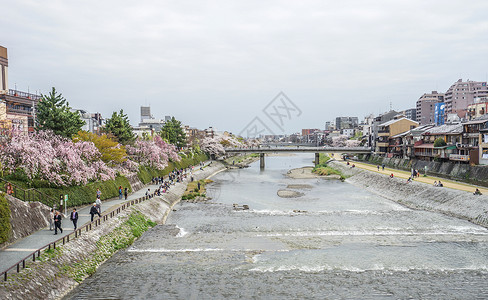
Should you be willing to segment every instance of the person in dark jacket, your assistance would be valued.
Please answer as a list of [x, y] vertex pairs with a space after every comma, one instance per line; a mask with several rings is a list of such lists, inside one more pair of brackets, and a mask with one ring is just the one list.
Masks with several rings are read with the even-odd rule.
[[54, 216], [55, 233], [53, 234], [57, 235], [57, 231], [58, 227], [60, 231], [62, 234], [63, 230], [61, 227], [61, 219], [62, 219], [61, 215], [59, 211], [56, 211], [55, 215]]
[[127, 200], [128, 194], [128, 189], [127, 186], [124, 190], [124, 194], [125, 200]]
[[94, 218], [95, 213], [96, 215], [97, 213], [100, 218], [101, 216], [97, 208], [96, 203], [94, 203], [90, 210], [91, 220], [92, 222]]
[[70, 220], [73, 222], [74, 228], [75, 231], [77, 229], [78, 213], [76, 210], [76, 208], [73, 208], [73, 210], [71, 214], [70, 215]]

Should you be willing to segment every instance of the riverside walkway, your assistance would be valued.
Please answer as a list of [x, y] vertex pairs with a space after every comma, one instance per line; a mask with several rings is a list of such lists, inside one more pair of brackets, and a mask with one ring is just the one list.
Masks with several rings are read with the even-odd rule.
[[[2, 272], [13, 265], [12, 264], [24, 258], [30, 252], [32, 252], [41, 247], [67, 235], [72, 233], [74, 230], [73, 224], [69, 217], [72, 210], [71, 208], [67, 213], [68, 215], [63, 217], [62, 224], [63, 234], [58, 231], [58, 235], [54, 235], [54, 230], [50, 231], [48, 226], [23, 238], [8, 246], [0, 250], [0, 272]], [[110, 211], [124, 202], [136, 199], [145, 196], [146, 191], [149, 189], [154, 192], [158, 185], [146, 185], [141, 189], [127, 196], [127, 200], [124, 199], [114, 198], [102, 201], [101, 208], [102, 212]], [[80, 228], [85, 224], [91, 222], [91, 215], [88, 213], [92, 205], [88, 205], [77, 209], [79, 217], [77, 227]], [[99, 217], [96, 214], [94, 220]]]
[[[420, 182], [432, 185], [434, 185], [434, 182], [442, 182], [444, 188], [448, 188], [460, 190], [473, 193], [477, 187], [482, 193], [484, 195], [488, 195], [488, 188], [473, 185], [466, 183], [450, 180], [444, 178], [431, 176], [424, 177], [421, 173], [420, 177], [414, 178], [414, 181]], [[405, 179], [405, 181], [410, 177], [411, 173], [406, 171], [385, 167], [383, 171], [380, 165], [379, 171], [377, 165], [374, 165], [357, 161], [349, 161], [350, 163], [355, 165], [355, 167], [382, 174], [386, 176], [393, 174], [394, 177], [399, 178]], [[346, 162], [341, 159], [339, 155], [335, 154], [332, 155], [336, 161], [346, 164]]]

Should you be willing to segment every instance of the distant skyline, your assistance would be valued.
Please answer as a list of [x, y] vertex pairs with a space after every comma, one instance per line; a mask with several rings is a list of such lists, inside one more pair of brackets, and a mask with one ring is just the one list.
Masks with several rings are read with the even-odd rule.
[[[474, 1], [462, 4], [456, 1], [211, 1], [51, 1], [7, 0], [2, 6], [0, 44], [8, 49], [9, 63], [9, 87], [25, 91], [47, 93], [53, 86], [66, 97], [72, 107], [100, 113], [107, 119], [114, 111], [125, 110], [134, 126], [140, 121], [140, 106], [150, 106], [154, 117], [163, 119], [165, 115], [170, 115], [193, 127], [226, 130], [239, 134], [256, 116], [276, 134], [297, 132], [304, 128], [324, 128], [325, 121], [332, 121], [338, 116], [357, 116], [361, 120], [370, 113], [377, 114], [393, 109], [402, 110], [415, 107], [415, 103], [422, 94], [436, 90], [444, 93], [457, 79], [487, 81], [488, 71], [488, 1]], [[262, 111], [282, 90], [301, 113], [279, 126], [266, 119]]]

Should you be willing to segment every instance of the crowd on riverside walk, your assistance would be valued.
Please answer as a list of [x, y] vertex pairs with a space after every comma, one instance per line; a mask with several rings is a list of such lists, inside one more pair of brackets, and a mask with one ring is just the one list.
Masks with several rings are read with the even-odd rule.
[[[166, 181], [163, 176], [153, 177], [151, 181], [153, 185], [159, 185], [152, 195], [149, 188], [144, 195], [151, 197], [155, 195], [160, 196], [168, 191], [171, 187], [177, 183], [185, 181], [189, 176], [190, 181], [194, 181], [193, 173], [195, 166], [190, 166], [186, 168], [175, 169], [169, 173]], [[54, 230], [56, 236], [58, 231], [63, 232], [61, 225], [62, 215], [61, 210], [56, 210], [54, 207], [50, 212], [50, 217], [49, 222], [51, 231]], [[101, 193], [100, 189], [97, 189], [96, 194], [96, 200], [91, 208], [90, 207], [91, 222], [93, 222], [95, 214], [101, 217], [102, 208], [101, 210]], [[72, 222], [75, 230], [77, 229], [78, 213], [75, 207], [70, 214], [70, 219]], [[122, 199], [122, 195], [124, 195], [126, 201], [128, 194], [128, 188], [123, 189], [121, 185], [118, 190], [119, 192], [119, 199]], [[203, 170], [204, 164], [202, 161], [198, 166], [200, 170]]]

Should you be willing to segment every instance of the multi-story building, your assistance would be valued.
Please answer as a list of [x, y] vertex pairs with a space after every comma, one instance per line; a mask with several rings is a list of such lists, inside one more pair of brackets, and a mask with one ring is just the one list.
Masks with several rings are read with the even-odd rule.
[[468, 105], [468, 109], [467, 111], [468, 115], [468, 119], [470, 120], [478, 118], [488, 113], [488, 98], [486, 97], [484, 98], [477, 98], [475, 99], [473, 104]]
[[358, 123], [359, 125], [358, 118], [359, 117], [337, 117], [336, 120], [336, 128], [337, 130], [346, 129], [358, 128]]
[[433, 91], [430, 93], [425, 93], [417, 100], [416, 105], [416, 120], [420, 125], [433, 124], [435, 120], [435, 105], [444, 101], [445, 93], [438, 93], [437, 91]]
[[81, 109], [75, 109], [74, 111], [78, 112], [79, 113], [81, 118], [85, 123], [82, 128], [82, 130], [97, 134], [100, 134], [103, 124], [103, 119], [100, 113], [90, 113], [85, 110]]
[[413, 121], [403, 117], [391, 120], [378, 125], [378, 135], [376, 143], [376, 153], [380, 154], [384, 154], [390, 157], [396, 156], [400, 157], [404, 157], [403, 146], [400, 139], [396, 137], [400, 134], [408, 131], [419, 126], [418, 122]]
[[462, 119], [467, 119], [468, 105], [473, 104], [475, 98], [482, 98], [488, 96], [488, 91], [487, 82], [467, 81], [463, 81], [460, 79], [450, 87], [445, 94], [446, 114], [455, 113]]
[[8, 63], [7, 48], [0, 46], [0, 94], [4, 95], [8, 93]]
[[[421, 139], [415, 142], [414, 147], [414, 154], [417, 159], [426, 160], [432, 160], [434, 159], [442, 161], [462, 161], [468, 158], [461, 147], [462, 136], [463, 132], [463, 126], [460, 124], [444, 124], [446, 125], [436, 126], [425, 130], [421, 135]], [[441, 138], [446, 142], [446, 146], [434, 147], [434, 143], [437, 138]]]
[[399, 113], [403, 115], [408, 119], [409, 119], [413, 121], [417, 121], [416, 110], [416, 108], [410, 108], [412, 109], [407, 109], [403, 111], [402, 111]]
[[14, 128], [21, 131], [26, 132], [34, 131], [35, 121], [35, 106], [41, 98], [41, 96], [16, 90], [8, 89], [8, 63], [7, 48], [0, 46], [0, 127], [3, 129], [9, 129]]

